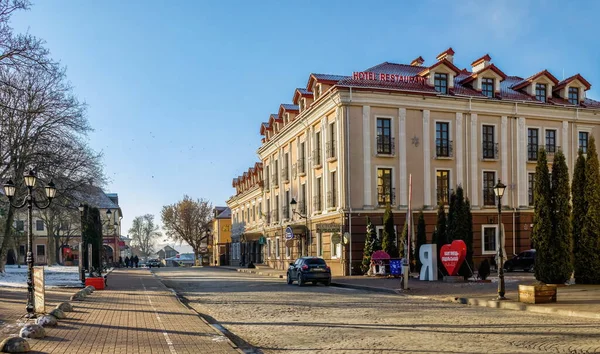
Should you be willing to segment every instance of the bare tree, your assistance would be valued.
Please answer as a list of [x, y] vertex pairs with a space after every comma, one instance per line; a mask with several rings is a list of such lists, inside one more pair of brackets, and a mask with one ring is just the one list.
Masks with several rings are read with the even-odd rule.
[[212, 205], [208, 200], [200, 199], [194, 200], [185, 194], [182, 200], [172, 205], [164, 206], [161, 213], [163, 225], [163, 229], [166, 231], [166, 235], [176, 241], [185, 242], [193, 248], [196, 262], [203, 244], [208, 244], [212, 226]]
[[154, 224], [154, 215], [148, 214], [135, 217], [132, 223], [132, 227], [129, 229], [129, 233], [132, 239], [131, 244], [133, 248], [138, 248], [142, 256], [146, 258], [154, 253], [154, 248], [156, 244], [156, 241], [162, 234], [158, 231], [159, 227]]

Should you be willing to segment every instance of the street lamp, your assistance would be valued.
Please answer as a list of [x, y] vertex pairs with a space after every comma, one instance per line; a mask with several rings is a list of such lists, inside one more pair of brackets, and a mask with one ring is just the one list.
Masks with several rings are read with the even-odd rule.
[[[305, 219], [306, 238], [305, 242], [308, 248], [309, 231], [308, 224], [308, 220], [307, 216], [297, 211], [297, 205], [298, 205], [297, 201], [293, 198], [290, 202], [290, 206], [292, 211], [292, 214], [298, 215], [301, 219]], [[300, 255], [304, 257], [304, 254]]]
[[85, 210], [87, 206], [81, 203], [80, 203], [78, 208], [80, 212], [80, 221], [81, 239], [79, 253], [79, 263], [80, 279], [83, 285], [85, 285], [85, 281], [86, 277], [85, 275], [86, 265], [89, 269], [90, 273], [90, 277], [92, 276], [91, 269], [88, 265], [89, 263], [88, 258], [89, 256], [87, 251], [88, 247], [86, 239], [83, 234], [84, 230], [84, 220]]
[[8, 180], [4, 185], [4, 191], [9, 200], [10, 205], [17, 209], [27, 206], [28, 210], [28, 214], [27, 253], [26, 260], [28, 267], [27, 278], [28, 292], [26, 309], [27, 313], [26, 317], [31, 318], [35, 317], [34, 298], [33, 269], [34, 260], [33, 259], [33, 236], [32, 227], [33, 221], [32, 210], [34, 205], [39, 209], [45, 209], [49, 207], [56, 193], [56, 189], [54, 184], [51, 180], [45, 187], [45, 192], [48, 200], [46, 205], [42, 206], [38, 204], [33, 195], [33, 189], [35, 186], [37, 180], [37, 176], [33, 170], [30, 170], [24, 174], [24, 181], [27, 188], [27, 195], [21, 204], [15, 205], [12, 202], [14, 195], [15, 197], [16, 187], [12, 180]]
[[501, 220], [501, 206], [502, 208], [501, 200], [504, 194], [506, 187], [499, 179], [497, 184], [493, 187], [494, 192], [498, 199], [498, 222], [499, 242], [498, 259], [499, 261], [497, 266], [498, 268], [498, 276], [499, 280], [498, 285], [498, 300], [506, 300], [505, 295], [505, 287], [503, 266], [504, 262], [503, 257], [503, 249], [504, 247], [503, 242]]

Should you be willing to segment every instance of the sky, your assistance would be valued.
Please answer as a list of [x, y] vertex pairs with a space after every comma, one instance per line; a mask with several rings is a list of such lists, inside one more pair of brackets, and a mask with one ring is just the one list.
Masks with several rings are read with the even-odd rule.
[[488, 53], [496, 65], [507, 74], [527, 77], [546, 68], [559, 79], [579, 73], [593, 85], [587, 96], [600, 100], [600, 49], [596, 14], [600, 13], [600, 1], [578, 1], [373, 1], [194, 1], [116, 0], [94, 1], [64, 0], [44, 1], [36, 0], [30, 11], [16, 13], [10, 21], [16, 32], [28, 32], [45, 40], [53, 58], [65, 66], [76, 95], [87, 104], [87, 116], [95, 131], [88, 136], [91, 148], [103, 152], [105, 169], [109, 182], [104, 188], [106, 192], [118, 193], [123, 214], [123, 234], [127, 234], [134, 217], [149, 213], [154, 215], [159, 225], [162, 206], [178, 202], [185, 195], [206, 199], [221, 207], [234, 192], [230, 182], [258, 161], [256, 152], [260, 145], [259, 125], [283, 103], [290, 103], [295, 87], [305, 87], [310, 73], [349, 75], [383, 62], [408, 63], [419, 55], [425, 59], [425, 65], [434, 63], [437, 55], [451, 46], [455, 51], [454, 62], [460, 68], [469, 68], [472, 61]]

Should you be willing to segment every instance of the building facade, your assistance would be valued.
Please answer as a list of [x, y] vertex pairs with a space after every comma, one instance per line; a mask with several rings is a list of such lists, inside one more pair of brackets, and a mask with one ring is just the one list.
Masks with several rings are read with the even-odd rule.
[[229, 265], [230, 252], [229, 247], [231, 243], [231, 210], [227, 207], [215, 207], [213, 211], [213, 223], [212, 232], [213, 236], [212, 255], [213, 262], [210, 263], [218, 266], [223, 265]]
[[[295, 89], [291, 104], [284, 104], [259, 127], [263, 142], [257, 151], [263, 166], [262, 194], [262, 210], [266, 216], [262, 231], [266, 239], [263, 262], [281, 270], [298, 255], [317, 255], [327, 260], [335, 275], [358, 274], [368, 216], [379, 231], [383, 228], [383, 212], [387, 203], [393, 206], [396, 229], [402, 230], [409, 201], [409, 180], [412, 180], [412, 210], [424, 209], [429, 241], [434, 228], [438, 203], [447, 205], [451, 192], [460, 184], [471, 203], [473, 218], [474, 259], [476, 263], [497, 253], [498, 241], [497, 201], [492, 188], [500, 180], [508, 186], [502, 201], [507, 254], [514, 254], [531, 247], [530, 235], [533, 218], [533, 182], [538, 152], [543, 146], [547, 152], [550, 166], [555, 152], [562, 149], [572, 174], [578, 149], [586, 150], [590, 136], [599, 133], [600, 103], [585, 96], [592, 85], [579, 74], [558, 81], [547, 69], [526, 78], [507, 75], [486, 55], [472, 62], [470, 70], [458, 68], [454, 63], [454, 51], [450, 48], [439, 55], [430, 66], [420, 57], [407, 64], [383, 63], [348, 76], [310, 74], [306, 87]], [[297, 202], [295, 211], [290, 210], [292, 198]], [[233, 215], [240, 211], [237, 205], [231, 206]]]

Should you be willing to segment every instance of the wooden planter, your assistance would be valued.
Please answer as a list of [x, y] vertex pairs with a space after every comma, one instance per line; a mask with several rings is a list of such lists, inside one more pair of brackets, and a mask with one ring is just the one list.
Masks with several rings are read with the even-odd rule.
[[518, 300], [521, 302], [535, 304], [557, 302], [557, 285], [519, 285]]

